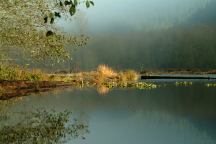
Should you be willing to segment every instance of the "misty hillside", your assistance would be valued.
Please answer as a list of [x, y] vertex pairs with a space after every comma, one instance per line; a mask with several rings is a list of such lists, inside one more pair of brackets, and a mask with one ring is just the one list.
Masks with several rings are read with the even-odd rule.
[[115, 36], [105, 36], [96, 38], [90, 43], [88, 47], [77, 51], [74, 56], [76, 61], [80, 61], [80, 67], [84, 69], [88, 69], [95, 68], [99, 64], [106, 63], [114, 67], [122, 68], [124, 69], [131, 68], [139, 70], [145, 68], [197, 68], [216, 68], [216, 61], [215, 57], [216, 51], [215, 46], [216, 48], [216, 27], [204, 27], [198, 26], [193, 28], [184, 28], [156, 31], [145, 33], [131, 33], [127, 35]]
[[214, 0], [213, 0], [209, 2], [206, 6], [207, 7], [201, 8], [188, 19], [184, 24], [187, 25], [191, 25], [191, 26], [200, 24], [207, 25], [212, 25], [216, 24], [216, 1]]
[[[216, 69], [216, 61], [215, 57], [216, 53], [216, 1], [213, 0], [204, 6], [197, 9], [193, 14], [180, 24], [176, 24], [172, 27], [167, 29], [159, 29], [153, 30], [137, 29], [137, 26], [132, 26], [127, 23], [115, 23], [107, 27], [102, 30], [103, 33], [98, 33], [90, 35], [90, 40], [86, 47], [79, 49], [75, 52], [73, 51], [73, 59], [72, 63], [58, 66], [58, 69], [68, 69], [68, 65], [72, 65], [78, 69], [88, 70], [95, 69], [100, 64], [106, 64], [118, 69], [130, 69], [128, 68], [139, 70], [145, 69], [170, 68], [203, 68]], [[142, 16], [144, 20], [145, 18], [144, 14], [138, 16]], [[96, 29], [103, 28], [94, 26]], [[22, 60], [23, 64], [27, 62]], [[128, 21], [130, 21], [130, 17], [128, 17]]]
[[[196, 11], [191, 17], [180, 26], [176, 26], [172, 28], [164, 30], [156, 30], [148, 32], [132, 32], [128, 29], [124, 32], [119, 33], [114, 35], [111, 34], [107, 35], [103, 35], [96, 37], [92, 37], [92, 41], [90, 43], [87, 48], [78, 51], [74, 56], [76, 61], [80, 61], [79, 63], [81, 69], [90, 69], [94, 68], [99, 64], [106, 63], [114, 67], [126, 69], [131, 68], [139, 70], [146, 68], [207, 68], [216, 68], [216, 61], [215, 57], [216, 53], [216, 24], [215, 26], [216, 18], [216, 1], [212, 1], [205, 7]], [[122, 31], [121, 27], [117, 32]]]

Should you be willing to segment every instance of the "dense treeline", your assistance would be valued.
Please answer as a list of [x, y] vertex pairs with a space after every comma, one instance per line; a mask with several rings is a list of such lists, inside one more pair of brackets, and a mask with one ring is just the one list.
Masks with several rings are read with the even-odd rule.
[[80, 60], [80, 66], [87, 69], [95, 67], [100, 63], [106, 63], [112, 66], [122, 68], [128, 68], [128, 67], [136, 69], [147, 68], [211, 68], [216, 68], [216, 61], [215, 57], [216, 51], [216, 26], [197, 25], [197, 26], [190, 27], [172, 28], [167, 30], [153, 31], [149, 32], [131, 33], [121, 35], [109, 36], [103, 36], [99, 38], [95, 38], [90, 44], [89, 48], [81, 50], [75, 55], [75, 59]]

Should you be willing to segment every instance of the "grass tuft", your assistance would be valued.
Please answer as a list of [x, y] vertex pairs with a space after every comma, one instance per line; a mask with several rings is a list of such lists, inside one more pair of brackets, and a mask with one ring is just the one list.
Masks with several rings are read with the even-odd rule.
[[97, 69], [97, 71], [99, 74], [100, 75], [106, 77], [116, 77], [117, 76], [117, 72], [116, 72], [111, 68], [105, 65], [99, 65]]
[[139, 78], [139, 74], [133, 70], [129, 70], [124, 72], [119, 73], [118, 78], [119, 78], [119, 82], [124, 83], [133, 82], [138, 80]]

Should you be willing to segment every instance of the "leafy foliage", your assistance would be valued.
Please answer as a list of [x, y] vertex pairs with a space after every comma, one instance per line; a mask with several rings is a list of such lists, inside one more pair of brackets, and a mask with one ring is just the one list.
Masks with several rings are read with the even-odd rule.
[[0, 45], [1, 49], [15, 48], [23, 51], [27, 54], [24, 56], [32, 58], [37, 61], [45, 61], [49, 59], [53, 62], [58, 62], [58, 63], [70, 58], [69, 52], [66, 48], [67, 45], [77, 47], [85, 45], [88, 38], [83, 36], [79, 37], [72, 36], [68, 34], [61, 32], [59, 28], [54, 24], [58, 19], [63, 18], [66, 20], [71, 20], [70, 16], [75, 15], [78, 9], [80, 4], [84, 3], [87, 1], [69, 0], [55, 0], [57, 1], [49, 0], [11, 0], [7, 1], [1, 1], [0, 6]]
[[23, 120], [21, 117], [21, 121], [20, 121], [15, 124], [5, 125], [1, 126], [0, 131], [0, 142], [18, 144], [23, 143], [21, 144], [36, 143], [64, 143], [68, 140], [72, 138], [80, 138], [78, 137], [84, 138], [84, 134], [88, 133], [88, 126], [85, 124], [76, 120], [72, 120], [71, 117], [71, 113], [67, 111], [62, 112], [58, 112], [52, 111], [54, 112], [40, 111], [39, 110], [35, 112], [29, 112], [25, 115]]

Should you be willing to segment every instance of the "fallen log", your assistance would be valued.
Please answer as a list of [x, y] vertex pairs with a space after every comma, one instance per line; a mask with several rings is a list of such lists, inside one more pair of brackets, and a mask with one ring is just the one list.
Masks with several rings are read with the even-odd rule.
[[182, 75], [184, 76], [170, 75], [141, 75], [141, 80], [149, 80], [158, 79], [158, 80], [162, 79], [166, 80], [171, 79], [176, 80], [174, 79], [181, 80], [216, 80], [216, 77], [206, 76], [186, 76]]

